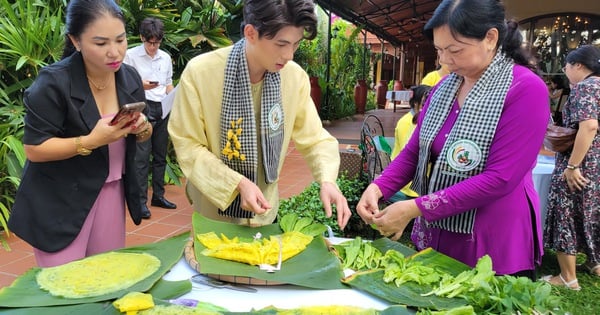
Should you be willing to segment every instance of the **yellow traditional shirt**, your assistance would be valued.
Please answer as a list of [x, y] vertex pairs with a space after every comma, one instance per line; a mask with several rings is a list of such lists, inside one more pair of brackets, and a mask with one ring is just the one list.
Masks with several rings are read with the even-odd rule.
[[[262, 215], [257, 215], [251, 219], [239, 219], [218, 215], [218, 209], [226, 209], [239, 193], [237, 187], [243, 176], [227, 166], [221, 160], [221, 113], [225, 65], [232, 46], [197, 56], [189, 61], [181, 76], [178, 86], [168, 126], [169, 133], [177, 155], [179, 165], [187, 179], [187, 191], [196, 211], [209, 218], [247, 225], [263, 225], [272, 223], [276, 216], [279, 203], [278, 181], [270, 184], [265, 183], [263, 166], [260, 162], [257, 174], [257, 184], [273, 208]], [[320, 183], [327, 182], [336, 183], [340, 162], [338, 141], [322, 127], [321, 121], [310, 95], [310, 86], [307, 74], [299, 65], [290, 60], [281, 71], [281, 85], [282, 105], [284, 113], [284, 138], [278, 168], [280, 172], [288, 150], [289, 141], [294, 141], [296, 148], [307, 161], [315, 180]], [[262, 83], [252, 85], [252, 92], [255, 105], [256, 121], [260, 123], [258, 107]], [[259, 161], [263, 160], [259, 136], [258, 145]]]
[[431, 86], [433, 87], [434, 86], [440, 81], [442, 77], [440, 75], [438, 70], [434, 70], [426, 74], [426, 76], [422, 79], [421, 84]]
[[[395, 130], [395, 141], [394, 148], [391, 155], [392, 160], [396, 158], [408, 142], [412, 134], [415, 129], [416, 125], [412, 123], [413, 116], [414, 116], [412, 111], [409, 111], [398, 120]], [[412, 197], [417, 197], [418, 195], [416, 192], [409, 188], [411, 184], [410, 182], [400, 190], [403, 193], [407, 196]]]

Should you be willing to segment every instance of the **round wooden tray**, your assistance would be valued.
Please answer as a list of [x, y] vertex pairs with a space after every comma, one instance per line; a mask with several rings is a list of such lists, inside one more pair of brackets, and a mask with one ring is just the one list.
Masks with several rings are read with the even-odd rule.
[[184, 256], [186, 261], [192, 268], [200, 273], [212, 278], [223, 281], [232, 283], [250, 285], [259, 285], [263, 286], [280, 285], [287, 284], [285, 283], [272, 281], [268, 280], [258, 279], [250, 277], [240, 276], [225, 275], [215, 274], [207, 274], [202, 272], [200, 265], [196, 259], [194, 251], [194, 243], [193, 239], [187, 242], [184, 249]]

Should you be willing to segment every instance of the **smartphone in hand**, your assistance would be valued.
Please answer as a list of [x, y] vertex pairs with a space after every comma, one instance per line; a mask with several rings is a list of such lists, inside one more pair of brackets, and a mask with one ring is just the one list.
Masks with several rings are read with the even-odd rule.
[[123, 105], [119, 110], [118, 112], [110, 122], [110, 125], [114, 125], [124, 119], [130, 119], [130, 115], [136, 112], [142, 112], [143, 110], [146, 106], [145, 102], [134, 102], [136, 103], [131, 103]]
[[160, 83], [157, 81], [149, 81], [149, 84], [157, 85]]

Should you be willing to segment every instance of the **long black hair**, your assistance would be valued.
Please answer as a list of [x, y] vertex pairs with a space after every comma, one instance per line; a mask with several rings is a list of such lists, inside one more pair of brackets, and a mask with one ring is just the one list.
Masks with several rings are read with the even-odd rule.
[[66, 12], [66, 18], [65, 43], [62, 58], [63, 59], [73, 54], [76, 50], [68, 35], [72, 35], [77, 40], [90, 24], [103, 15], [108, 15], [120, 19], [125, 25], [125, 19], [121, 9], [113, 0], [71, 0], [68, 4]]
[[495, 28], [498, 30], [499, 40], [496, 47], [502, 46], [502, 51], [516, 63], [525, 66], [534, 71], [537, 70], [536, 61], [529, 52], [522, 45], [523, 40], [516, 21], [506, 21], [504, 5], [498, 0], [443, 0], [436, 9], [432, 17], [424, 27], [424, 35], [431, 40], [433, 40], [433, 29], [447, 25], [452, 33], [455, 37], [459, 35], [463, 37], [483, 40], [490, 29]]

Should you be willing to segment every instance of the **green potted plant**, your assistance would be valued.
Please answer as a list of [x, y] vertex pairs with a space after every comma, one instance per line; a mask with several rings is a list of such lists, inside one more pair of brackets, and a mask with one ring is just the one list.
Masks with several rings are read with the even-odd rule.
[[320, 45], [321, 36], [319, 35], [314, 40], [302, 40], [294, 56], [294, 61], [300, 65], [308, 74], [311, 86], [311, 97], [319, 113], [320, 111], [323, 94], [320, 81], [323, 79], [324, 67], [324, 59], [321, 53], [323, 50]]

